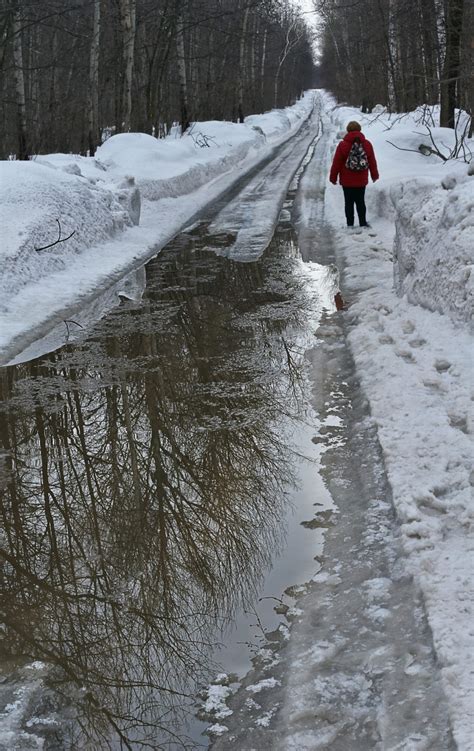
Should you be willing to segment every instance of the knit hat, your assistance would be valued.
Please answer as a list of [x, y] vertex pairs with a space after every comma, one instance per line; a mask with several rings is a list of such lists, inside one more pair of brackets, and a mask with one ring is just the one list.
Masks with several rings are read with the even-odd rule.
[[347, 124], [346, 128], [347, 132], [356, 131], [361, 131], [361, 124], [356, 121], [351, 121]]

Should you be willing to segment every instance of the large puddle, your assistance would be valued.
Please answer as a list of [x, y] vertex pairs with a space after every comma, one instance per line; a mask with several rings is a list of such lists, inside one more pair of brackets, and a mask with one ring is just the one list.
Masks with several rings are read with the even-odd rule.
[[36, 359], [0, 371], [0, 474], [5, 568], [2, 597], [4, 609], [1, 748], [195, 748], [208, 742], [200, 733], [206, 726], [195, 719], [196, 693], [221, 670], [245, 672], [263, 634], [280, 623], [272, 598], [314, 573], [323, 532], [301, 526], [328, 497], [315, 465], [314, 416], [309, 407], [305, 357], [322, 306], [315, 283], [309, 284], [291, 231], [279, 231], [260, 262], [237, 264], [206, 248], [206, 236], [199, 227], [178, 239], [140, 272], [146, 285], [142, 299], [125, 299], [79, 341]]

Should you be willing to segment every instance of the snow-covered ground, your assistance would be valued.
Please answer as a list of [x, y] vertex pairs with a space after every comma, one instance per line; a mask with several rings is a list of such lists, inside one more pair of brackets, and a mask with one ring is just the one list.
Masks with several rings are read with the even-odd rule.
[[[113, 284], [119, 277], [157, 252], [202, 209], [213, 202], [240, 178], [270, 156], [275, 148], [296, 134], [313, 110], [314, 92], [308, 92], [296, 105], [285, 109], [248, 117], [244, 124], [217, 122], [197, 123], [182, 139], [174, 133], [162, 141], [145, 134], [120, 134], [105, 141], [93, 158], [62, 154], [39, 156], [29, 162], [0, 162], [0, 258], [2, 269], [0, 284], [0, 362], [7, 360], [25, 347], [48, 321], [52, 326], [93, 298], [98, 287]], [[66, 241], [38, 251], [58, 239], [60, 233]]]
[[[344, 225], [341, 187], [327, 186], [326, 217], [337, 230], [337, 244], [345, 261], [344, 288], [352, 330], [349, 341], [379, 435], [410, 569], [422, 593], [449, 704], [454, 735], [459, 749], [474, 749], [474, 624], [472, 571], [474, 563], [473, 448], [473, 339], [469, 329], [473, 308], [474, 274], [474, 170], [461, 160], [443, 162], [439, 157], [398, 150], [387, 142], [415, 151], [420, 143], [431, 145], [417, 113], [401, 118], [383, 114], [365, 116], [353, 108], [335, 108], [332, 113], [334, 147], [345, 124], [354, 118], [362, 123], [364, 133], [374, 144], [381, 180], [367, 189], [368, 218], [374, 229], [350, 235]], [[453, 132], [431, 127], [434, 140], [447, 153], [453, 144]]]

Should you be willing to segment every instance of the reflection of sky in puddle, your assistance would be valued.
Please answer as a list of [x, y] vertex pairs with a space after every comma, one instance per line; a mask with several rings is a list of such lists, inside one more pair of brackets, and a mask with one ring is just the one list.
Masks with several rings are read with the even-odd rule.
[[327, 415], [327, 416], [322, 423], [323, 425], [328, 426], [333, 426], [338, 427], [343, 425], [343, 422], [341, 418], [334, 414], [331, 413]]
[[[1, 449], [4, 453], [3, 486], [7, 568], [3, 595], [6, 608], [5, 650], [14, 659], [40, 659], [51, 666], [45, 684], [24, 711], [63, 718], [59, 737], [43, 726], [38, 729], [48, 737], [46, 748], [79, 746], [104, 747], [110, 737], [135, 744], [142, 738], [156, 742], [181, 729], [182, 707], [193, 703], [194, 683], [207, 682], [216, 672], [209, 659], [222, 627], [236, 620], [237, 628], [229, 631], [222, 659], [227, 670], [245, 670], [249, 653], [238, 641], [249, 641], [250, 628], [242, 610], [253, 607], [256, 594], [279, 596], [285, 587], [313, 574], [321, 531], [309, 531], [300, 525], [327, 496], [312, 464], [296, 457], [295, 451], [317, 456], [307, 399], [301, 331], [316, 317], [314, 292], [303, 279], [293, 239], [275, 240], [259, 263], [237, 264], [205, 251], [200, 230], [181, 237], [146, 268], [147, 286], [142, 300], [125, 301], [92, 329], [89, 337], [43, 358], [3, 370], [0, 384], [3, 407], [0, 429]], [[265, 600], [258, 607], [264, 626], [273, 627], [273, 601]], [[11, 687], [26, 679], [20, 666]], [[297, 509], [285, 523], [290, 505]]]
[[[303, 424], [293, 437], [295, 448], [305, 452], [308, 458], [298, 460], [295, 467], [298, 486], [291, 493], [292, 508], [288, 510], [284, 523], [286, 530], [284, 547], [280, 555], [276, 555], [259, 594], [260, 599], [255, 607], [256, 613], [266, 631], [273, 631], [284, 619], [276, 614], [274, 609], [285, 590], [294, 585], [308, 581], [320, 568], [314, 557], [322, 552], [323, 529], [314, 530], [303, 526], [301, 522], [313, 518], [318, 503], [317, 509], [333, 507], [330, 496], [318, 472], [318, 452], [310, 442], [315, 429]], [[241, 674], [247, 671], [251, 654], [242, 644], [249, 643], [254, 647], [262, 647], [262, 635], [255, 626], [256, 620], [255, 616], [239, 612], [232, 629], [217, 657], [226, 671]], [[291, 598], [283, 595], [284, 603], [292, 605]]]

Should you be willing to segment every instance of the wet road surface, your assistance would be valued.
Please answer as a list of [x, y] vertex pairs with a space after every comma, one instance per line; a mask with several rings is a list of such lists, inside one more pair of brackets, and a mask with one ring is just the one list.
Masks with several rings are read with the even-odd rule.
[[[45, 749], [159, 746], [187, 736], [197, 688], [215, 675], [215, 646], [236, 613], [254, 606], [264, 575], [283, 547], [297, 464], [294, 429], [307, 409], [299, 334], [314, 306], [302, 280], [293, 235], [277, 235], [260, 262], [240, 265], [205, 249], [207, 232], [201, 227], [180, 237], [145, 269], [146, 285], [142, 301], [124, 300], [82, 340], [44, 357], [1, 370], [1, 439], [5, 577], [3, 587], [5, 615], [3, 706], [18, 702], [8, 748], [35, 748], [34, 734], [46, 738]], [[188, 741], [191, 748], [205, 739]]]

